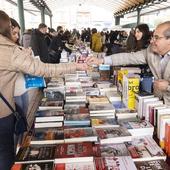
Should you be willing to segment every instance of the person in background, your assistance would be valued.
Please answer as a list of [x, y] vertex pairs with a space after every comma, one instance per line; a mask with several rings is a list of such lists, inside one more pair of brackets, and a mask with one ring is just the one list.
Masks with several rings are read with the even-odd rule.
[[46, 41], [45, 38], [47, 31], [48, 27], [43, 23], [41, 23], [40, 25], [39, 23], [38, 29], [33, 30], [31, 35], [31, 39], [30, 46], [31, 47], [33, 51], [35, 56], [39, 56], [41, 61], [45, 63], [48, 63], [48, 46]]
[[12, 28], [12, 39], [16, 44], [20, 45], [19, 40], [20, 42], [20, 27], [18, 23], [15, 19], [11, 18], [10, 17]]
[[100, 33], [96, 31], [98, 30], [95, 28], [93, 28], [92, 31], [91, 46], [92, 51], [97, 52], [102, 52], [102, 37]]
[[[85, 63], [81, 64], [76, 63], [60, 64], [50, 64], [44, 63], [39, 60], [32, 55], [32, 51], [29, 49], [25, 49], [15, 44], [12, 39], [12, 27], [10, 19], [8, 15], [4, 11], [0, 10], [0, 79], [2, 80], [0, 83], [0, 91], [2, 94], [13, 108], [15, 111], [14, 92], [15, 82], [19, 73], [21, 72], [38, 76], [52, 77], [56, 77], [65, 73], [72, 73], [78, 70], [86, 70], [87, 66]], [[14, 146], [14, 140], [13, 135], [14, 137], [15, 116], [9, 108], [1, 98], [0, 103], [0, 170], [10, 170], [14, 162], [15, 157]]]
[[135, 31], [136, 44], [134, 50], [134, 51], [138, 51], [146, 48], [149, 46], [151, 38], [151, 34], [149, 30], [149, 28], [147, 24], [138, 24], [140, 25], [136, 26]]
[[133, 65], [140, 64], [148, 64], [151, 71], [153, 75], [155, 80], [154, 83], [154, 92], [155, 96], [158, 96], [159, 98], [164, 100], [165, 104], [170, 105], [170, 21], [168, 21], [158, 25], [155, 30], [151, 39], [150, 44], [148, 48], [132, 53], [121, 53], [113, 55], [108, 56], [102, 59], [100, 59], [93, 57], [88, 57], [86, 61], [88, 65], [97, 64], [103, 64], [101, 63], [108, 64], [114, 66], [126, 65], [133, 64]]
[[21, 45], [25, 48], [31, 47], [30, 46], [31, 39], [32, 29], [28, 29], [26, 30], [25, 30], [22, 36], [21, 43]]

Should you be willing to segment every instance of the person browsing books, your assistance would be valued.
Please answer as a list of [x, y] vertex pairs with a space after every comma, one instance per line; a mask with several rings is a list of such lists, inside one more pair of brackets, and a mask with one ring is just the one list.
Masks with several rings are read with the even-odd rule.
[[[15, 82], [19, 73], [21, 72], [38, 76], [52, 77], [56, 77], [65, 73], [71, 73], [77, 70], [86, 70], [88, 65], [84, 64], [71, 63], [67, 64], [50, 64], [44, 63], [32, 56], [32, 50], [21, 47], [14, 43], [11, 35], [12, 33], [12, 27], [10, 19], [8, 15], [4, 11], [0, 10], [0, 80], [1, 78], [0, 85], [0, 91], [2, 94], [13, 108], [15, 110], [14, 96], [14, 92]], [[10, 170], [12, 165], [14, 161], [14, 138], [13, 140], [14, 132], [14, 115], [8, 107], [0, 97], [0, 170]]]
[[86, 61], [88, 65], [97, 64], [97, 65], [102, 64], [107, 64], [115, 66], [126, 65], [134, 64], [132, 65], [141, 64], [148, 64], [151, 71], [155, 79], [154, 84], [154, 94], [160, 98], [164, 100], [165, 104], [170, 105], [170, 21], [169, 21], [162, 23], [157, 26], [154, 33], [149, 45], [148, 48], [132, 53], [121, 53], [108, 56], [104, 58], [100, 59], [93, 57], [87, 57]]

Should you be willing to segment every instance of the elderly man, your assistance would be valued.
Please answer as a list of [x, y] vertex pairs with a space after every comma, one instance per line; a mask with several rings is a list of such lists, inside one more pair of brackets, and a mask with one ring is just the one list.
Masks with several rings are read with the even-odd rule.
[[119, 65], [140, 64], [148, 64], [153, 74], [155, 79], [154, 86], [154, 94], [164, 100], [165, 104], [170, 105], [170, 21], [168, 21], [158, 25], [151, 40], [151, 44], [150, 45], [147, 49], [143, 50], [133, 53], [121, 53], [113, 55], [108, 56], [102, 59], [98, 59], [94, 57], [91, 57], [87, 58], [87, 61], [88, 65], [95, 64], [109, 64], [115, 66]]

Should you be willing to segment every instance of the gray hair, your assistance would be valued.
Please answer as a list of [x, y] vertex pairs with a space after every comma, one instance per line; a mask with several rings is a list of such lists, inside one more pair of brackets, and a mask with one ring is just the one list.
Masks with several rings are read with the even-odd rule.
[[163, 34], [167, 39], [170, 38], [170, 21], [165, 21], [167, 22], [164, 22], [158, 25], [158, 27], [161, 26], [166, 26], [166, 28], [163, 33]]

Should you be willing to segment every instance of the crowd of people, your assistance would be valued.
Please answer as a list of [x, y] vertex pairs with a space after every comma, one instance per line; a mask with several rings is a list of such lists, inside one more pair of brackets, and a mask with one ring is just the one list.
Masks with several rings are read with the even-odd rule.
[[[154, 86], [154, 94], [164, 100], [165, 104], [170, 105], [170, 72], [169, 68], [170, 62], [170, 21], [165, 22], [157, 26], [153, 34], [149, 29], [148, 24], [141, 24], [132, 29], [129, 35], [124, 31], [98, 32], [96, 28], [90, 29], [90, 28], [82, 30], [81, 34], [75, 29], [72, 31], [64, 30], [62, 26], [58, 26], [56, 30], [48, 27], [43, 23], [39, 24], [38, 28], [26, 30], [22, 36], [20, 34], [20, 27], [18, 23], [7, 15], [4, 11], [0, 11], [0, 77], [2, 81], [0, 83], [0, 91], [15, 111], [14, 91], [15, 89], [15, 83], [19, 74], [24, 73], [40, 76], [51, 77], [55, 77], [62, 74], [75, 72], [77, 70], [87, 70], [89, 65], [98, 64], [108, 64], [113, 66], [130, 65], [146, 65], [143, 67], [148, 67], [152, 73], [155, 79]], [[14, 162], [15, 155], [14, 150], [14, 135], [15, 117], [10, 109], [2, 99], [0, 99], [0, 169], [9, 170]], [[95, 57], [89, 57], [86, 59], [86, 63], [73, 63], [63, 64], [59, 63], [63, 49], [70, 53], [72, 52], [70, 48], [68, 48], [67, 43], [71, 44], [75, 44], [80, 41], [82, 41], [90, 44], [92, 51], [97, 52], [106, 52], [106, 57], [99, 59]], [[40, 60], [34, 57], [39, 56]]]

